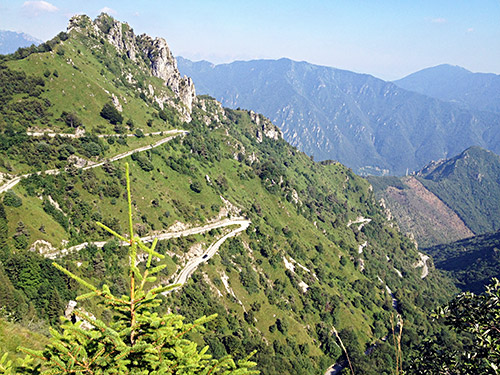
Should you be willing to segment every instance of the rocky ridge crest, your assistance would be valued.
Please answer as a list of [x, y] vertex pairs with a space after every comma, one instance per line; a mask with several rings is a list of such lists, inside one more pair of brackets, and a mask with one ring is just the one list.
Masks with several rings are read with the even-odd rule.
[[[121, 54], [126, 56], [153, 76], [162, 79], [167, 87], [175, 94], [175, 98], [157, 93], [153, 93], [155, 101], [163, 108], [165, 104], [175, 107], [182, 115], [185, 121], [190, 121], [193, 107], [193, 103], [196, 99], [196, 93], [194, 84], [191, 78], [181, 75], [177, 67], [177, 63], [165, 39], [161, 38], [153, 38], [145, 34], [136, 36], [132, 28], [126, 23], [120, 22], [102, 12], [93, 22], [87, 15], [77, 15], [70, 19], [67, 30], [69, 34], [75, 32], [98, 40], [103, 39], [110, 43]], [[182, 105], [178, 104], [179, 100]]]

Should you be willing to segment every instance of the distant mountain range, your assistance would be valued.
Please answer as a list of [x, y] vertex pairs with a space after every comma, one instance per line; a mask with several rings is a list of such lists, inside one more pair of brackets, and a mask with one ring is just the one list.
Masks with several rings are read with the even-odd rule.
[[0, 54], [7, 54], [15, 52], [18, 48], [23, 47], [27, 47], [33, 44], [37, 45], [43, 42], [25, 33], [22, 33], [10, 31], [0, 30]]
[[[181, 73], [190, 76], [197, 84], [197, 92], [212, 95], [226, 106], [233, 108], [242, 107], [263, 113], [282, 129], [285, 138], [292, 144], [318, 160], [335, 159], [352, 168], [357, 174], [382, 174], [403, 175], [406, 171], [418, 170], [431, 161], [452, 157], [474, 144], [500, 153], [500, 114], [481, 110], [465, 108], [464, 103], [453, 103], [403, 89], [394, 83], [384, 81], [369, 75], [284, 59], [276, 60], [258, 60], [217, 65], [205, 61], [194, 62], [178, 57], [178, 66]], [[398, 84], [405, 84], [402, 79]]]
[[383, 199], [403, 231], [413, 233], [421, 246], [425, 247], [455, 241], [463, 238], [500, 230], [500, 156], [479, 147], [471, 147], [455, 157], [429, 164], [414, 176], [400, 178], [390, 177], [369, 177], [377, 196]]
[[398, 86], [407, 90], [417, 92], [440, 100], [457, 103], [465, 108], [500, 113], [500, 75], [488, 73], [473, 73], [459, 66], [444, 65], [440, 65], [435, 67], [425, 69], [393, 82]]

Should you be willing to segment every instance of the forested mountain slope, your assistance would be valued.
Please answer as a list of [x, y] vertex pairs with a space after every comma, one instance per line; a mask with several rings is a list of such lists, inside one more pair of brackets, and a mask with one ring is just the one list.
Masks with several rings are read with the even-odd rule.
[[400, 178], [372, 177], [367, 179], [372, 183], [378, 197], [384, 200], [404, 232], [412, 232], [421, 246], [426, 247], [451, 242], [478, 234], [482, 234], [499, 230], [500, 224], [500, 157], [492, 152], [476, 147], [471, 147], [453, 158], [432, 162], [413, 176]]
[[[224, 109], [221, 104], [208, 96], [195, 96], [193, 81], [180, 75], [165, 40], [135, 35], [130, 27], [102, 13], [95, 21], [85, 16], [73, 17], [68, 31], [35, 49], [20, 50], [1, 62], [0, 150], [3, 190], [0, 209], [1, 302], [10, 316], [25, 325], [32, 321], [55, 323], [69, 300], [79, 292], [78, 286], [51, 265], [48, 257], [55, 257], [60, 264], [98, 285], [108, 284], [118, 296], [127, 290], [127, 251], [94, 224], [97, 220], [120, 232], [127, 227], [123, 161], [131, 163], [132, 192], [135, 229], [139, 236], [177, 237], [160, 241], [156, 249], [166, 256], [160, 282], [173, 281], [195, 257], [202, 260], [182, 288], [164, 297], [163, 311], [176, 311], [190, 320], [213, 313], [220, 314], [204, 336], [194, 335], [192, 339], [208, 344], [216, 358], [229, 352], [238, 358], [257, 348], [256, 361], [263, 374], [317, 374], [323, 372], [342, 355], [331, 327], [336, 327], [348, 348], [358, 372], [367, 374], [388, 371], [386, 357], [393, 354], [390, 344], [379, 341], [389, 332], [395, 302], [405, 321], [404, 346], [415, 345], [429, 332], [439, 331], [428, 318], [428, 310], [445, 302], [455, 291], [450, 280], [418, 263], [421, 257], [413, 243], [399, 232], [376, 201], [368, 183], [338, 162], [317, 163], [282, 139], [280, 130], [262, 115], [249, 111]], [[251, 224], [233, 238], [224, 237], [238, 226], [218, 226], [222, 221], [237, 217]], [[109, 321], [113, 316], [90, 300], [77, 305]], [[209, 246], [224, 238], [221, 247], [210, 259], [203, 257]], [[215, 228], [187, 236], [186, 229], [204, 227], [214, 223]], [[366, 348], [376, 342], [380, 347], [371, 356], [362, 355]]]
[[317, 160], [334, 159], [350, 167], [358, 174], [387, 175], [403, 175], [408, 171], [418, 170], [431, 161], [452, 157], [474, 144], [500, 153], [500, 114], [466, 109], [454, 103], [445, 102], [403, 89], [390, 82], [386, 82], [369, 75], [284, 59], [270, 60], [238, 61], [228, 64], [213, 65], [207, 62], [193, 62], [179, 57], [179, 68], [182, 73], [191, 76], [198, 84], [198, 92], [212, 95], [225, 106], [252, 109], [270, 118], [283, 132], [286, 140]]
[[463, 290], [471, 291], [477, 293], [484, 292], [485, 286], [489, 284], [492, 277], [500, 278], [500, 232], [495, 232], [481, 235], [444, 245], [440, 245], [425, 249], [426, 252], [433, 256], [436, 267], [449, 272], [451, 276], [457, 279], [457, 285]]

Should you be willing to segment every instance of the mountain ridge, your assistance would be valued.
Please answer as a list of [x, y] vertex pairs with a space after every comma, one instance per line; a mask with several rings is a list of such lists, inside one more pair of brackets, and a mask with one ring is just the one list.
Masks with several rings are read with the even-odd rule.
[[[412, 232], [409, 223], [415, 225], [415, 235], [419, 243], [425, 247], [454, 241], [477, 234], [481, 234], [495, 231], [500, 228], [500, 211], [497, 207], [497, 203], [500, 199], [500, 156], [492, 152], [473, 145], [454, 157], [432, 162], [411, 176], [400, 178], [369, 177], [368, 179], [373, 185], [378, 197], [384, 199], [404, 231]], [[410, 180], [421, 185], [424, 190], [454, 215], [454, 220], [450, 216], [441, 224], [445, 227], [433, 225], [424, 229], [433, 221], [430, 209], [414, 187], [407, 184]], [[423, 220], [419, 225], [411, 219], [421, 216]], [[403, 210], [402, 202], [408, 203], [407, 199], [412, 203]], [[453, 228], [463, 228], [455, 233]], [[441, 214], [442, 220], [446, 215]]]
[[27, 47], [33, 44], [38, 45], [42, 43], [42, 41], [28, 34], [21, 32], [17, 32], [6, 30], [0, 30], [0, 54], [7, 54], [15, 52], [18, 48]]
[[430, 161], [457, 154], [468, 146], [477, 145], [500, 152], [500, 144], [497, 129], [500, 123], [500, 115], [492, 113], [466, 110], [456, 105], [402, 89], [393, 83], [380, 80], [372, 76], [287, 59], [273, 60], [259, 60], [217, 65], [206, 63], [189, 63], [184, 59], [179, 59], [179, 69], [196, 80], [200, 91], [221, 100], [223, 104], [231, 107], [251, 108], [264, 114], [282, 129], [285, 138], [295, 146], [319, 160], [330, 159], [338, 160], [361, 174], [404, 174], [408, 170], [418, 170]]
[[399, 80], [393, 81], [398, 86], [408, 90], [413, 91], [441, 100], [455, 103], [464, 108], [500, 113], [500, 106], [498, 103], [500, 99], [500, 75], [489, 73], [474, 73], [462, 67], [443, 64], [433, 67], [427, 68], [411, 74]]

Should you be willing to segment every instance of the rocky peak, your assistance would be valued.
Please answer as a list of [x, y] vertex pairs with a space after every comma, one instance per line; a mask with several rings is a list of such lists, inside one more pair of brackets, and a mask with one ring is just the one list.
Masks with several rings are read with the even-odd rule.
[[126, 53], [131, 60], [136, 61], [137, 51], [134, 32], [132, 28], [126, 23], [119, 22], [108, 15], [104, 13], [101, 13], [94, 22], [97, 26], [104, 34], [109, 43], [113, 45], [120, 53]]
[[[186, 121], [190, 121], [193, 103], [196, 97], [195, 88], [191, 78], [181, 76], [177, 68], [177, 63], [164, 38], [152, 38], [144, 34], [139, 36], [135, 35], [133, 29], [126, 23], [120, 22], [102, 12], [93, 22], [87, 15], [74, 16], [69, 20], [68, 33], [75, 32], [97, 39], [104, 39], [114, 46], [121, 55], [125, 54], [140, 66], [143, 62], [139, 61], [141, 55], [146, 64], [145, 68], [150, 74], [163, 80], [167, 86], [174, 92], [184, 107], [177, 107], [173, 101], [167, 104], [175, 106], [184, 116]], [[161, 108], [168, 101], [167, 96], [154, 99], [159, 102]]]
[[191, 78], [187, 77], [182, 77], [177, 67], [177, 63], [167, 44], [166, 40], [162, 38], [152, 38], [144, 34], [136, 38], [137, 43], [146, 57], [150, 64], [150, 71], [153, 76], [163, 79], [166, 85], [176, 93], [187, 108], [192, 112], [192, 104], [196, 97], [195, 88]]

